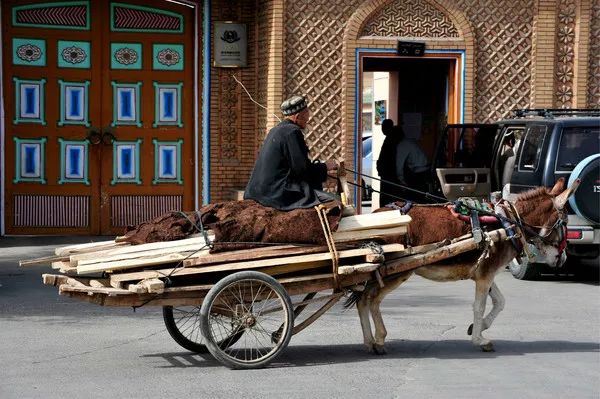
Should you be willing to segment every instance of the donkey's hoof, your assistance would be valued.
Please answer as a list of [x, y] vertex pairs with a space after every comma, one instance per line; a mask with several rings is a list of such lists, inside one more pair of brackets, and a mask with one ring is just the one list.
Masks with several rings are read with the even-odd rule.
[[484, 352], [494, 352], [495, 350], [492, 342], [490, 342], [480, 345], [481, 350]]
[[388, 353], [383, 345], [374, 344], [373, 347], [373, 353], [377, 355], [385, 355]]
[[468, 326], [467, 334], [470, 336], [472, 335], [473, 329], [473, 324], [470, 324], [469, 328]]

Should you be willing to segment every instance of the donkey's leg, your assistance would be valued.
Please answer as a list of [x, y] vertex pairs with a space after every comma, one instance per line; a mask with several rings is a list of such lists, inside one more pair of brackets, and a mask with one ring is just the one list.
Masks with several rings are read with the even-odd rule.
[[[489, 313], [484, 317], [482, 324], [482, 332], [490, 328], [493, 322], [500, 312], [504, 309], [505, 301], [504, 297], [495, 283], [493, 282], [489, 291], [489, 295], [492, 300], [493, 306]], [[468, 335], [472, 335], [473, 328], [473, 324], [470, 324], [468, 331]]]
[[370, 323], [369, 310], [369, 304], [371, 295], [371, 291], [376, 287], [372, 286], [367, 286], [360, 297], [356, 304], [363, 334], [364, 343], [367, 348], [369, 352], [373, 351], [374, 343], [374, 338], [372, 332]]
[[473, 304], [473, 312], [474, 316], [473, 327], [472, 343], [481, 347], [482, 351], [493, 351], [493, 343], [482, 336], [483, 326], [483, 317], [486, 306], [486, 300], [493, 281], [493, 275], [492, 278], [484, 278], [475, 280], [476, 285], [475, 300]]
[[380, 305], [386, 295], [395, 289], [410, 277], [411, 273], [404, 273], [395, 279], [385, 280], [385, 286], [381, 288], [379, 287], [375, 295], [370, 302], [370, 307], [371, 315], [373, 319], [375, 327], [375, 341], [373, 347], [373, 351], [377, 354], [382, 355], [386, 353], [385, 347], [384, 346], [387, 333], [380, 310]]
[[505, 299], [504, 297], [495, 283], [493, 281], [490, 290], [489, 295], [492, 300], [493, 306], [489, 313], [485, 317], [483, 321], [482, 331], [486, 330], [491, 327], [493, 322], [500, 312], [504, 309], [505, 303]]

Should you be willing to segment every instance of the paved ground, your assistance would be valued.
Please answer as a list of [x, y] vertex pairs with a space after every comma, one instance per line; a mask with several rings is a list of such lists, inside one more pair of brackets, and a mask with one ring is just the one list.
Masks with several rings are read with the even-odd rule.
[[231, 372], [206, 355], [192, 354], [177, 346], [163, 327], [160, 309], [143, 308], [134, 313], [129, 309], [104, 308], [59, 297], [55, 289], [41, 285], [40, 274], [49, 270], [43, 267], [20, 269], [15, 266], [18, 259], [48, 255], [53, 247], [75, 241], [84, 242], [95, 238], [0, 238], [0, 398], [215, 398], [313, 398], [317, 397], [340, 398], [370, 397], [377, 398], [600, 398], [600, 295], [597, 278], [581, 281], [570, 277], [553, 277], [537, 282], [518, 281], [504, 271], [496, 279], [507, 300], [506, 308], [486, 335], [496, 343], [496, 353], [483, 353], [471, 346], [465, 331], [472, 318], [473, 285], [469, 282], [438, 284], [415, 277], [389, 296], [382, 306], [388, 330], [388, 355], [380, 357], [365, 353], [356, 310], [344, 311], [339, 305], [308, 329], [293, 338], [288, 348], [270, 369]]

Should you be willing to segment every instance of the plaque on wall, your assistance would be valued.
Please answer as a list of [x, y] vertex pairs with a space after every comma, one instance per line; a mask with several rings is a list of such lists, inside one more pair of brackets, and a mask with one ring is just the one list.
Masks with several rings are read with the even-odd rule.
[[246, 24], [235, 23], [231, 22], [214, 22], [214, 67], [243, 67], [247, 66], [247, 37]]

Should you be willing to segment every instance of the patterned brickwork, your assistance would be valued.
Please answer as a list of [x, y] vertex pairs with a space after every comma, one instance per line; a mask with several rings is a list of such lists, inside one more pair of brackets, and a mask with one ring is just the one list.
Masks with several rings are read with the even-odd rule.
[[343, 35], [345, 23], [353, 12], [357, 2], [352, 0], [333, 1], [323, 0], [303, 0], [287, 3], [286, 16], [286, 40], [284, 92], [286, 96], [297, 93], [308, 95], [311, 114], [306, 131], [305, 136], [313, 157], [323, 159], [342, 155], [341, 127], [342, 123], [341, 112], [342, 98], [341, 94], [342, 58]]
[[[268, 0], [260, 0], [257, 15], [257, 42], [256, 49], [258, 58], [257, 79], [257, 89], [255, 99], [258, 103], [266, 107], [267, 103], [268, 72], [268, 68], [270, 45], [270, 39], [271, 31], [269, 21], [273, 14], [269, 12]], [[265, 109], [258, 107], [257, 112], [258, 123], [257, 127], [256, 138], [254, 142], [254, 148], [257, 153], [265, 136], [267, 131], [267, 123], [268, 117]]]
[[255, 0], [246, 0], [237, 2], [223, 1], [213, 3], [211, 21], [233, 21], [247, 24], [248, 42], [248, 66], [244, 68], [211, 68], [211, 108], [210, 131], [211, 143], [210, 148], [211, 166], [210, 197], [212, 203], [231, 199], [234, 190], [244, 188], [253, 166], [256, 154], [254, 145], [257, 135], [257, 107], [248, 97], [242, 88], [235, 80], [233, 75], [242, 82], [248, 91], [255, 97], [257, 86], [257, 62], [255, 20], [257, 13], [257, 4]]
[[465, 12], [473, 27], [476, 40], [476, 62], [474, 104], [474, 122], [490, 122], [509, 115], [511, 109], [526, 107], [530, 104], [531, 88], [531, 62], [533, 13], [534, 5], [532, 0], [477, 1], [471, 0], [462, 0], [458, 2], [458, 7]]
[[361, 32], [361, 36], [398, 36], [402, 37], [455, 38], [459, 37], [459, 32], [447, 15], [423, 0], [396, 0], [385, 7], [373, 16], [365, 26]]
[[557, 108], [571, 108], [573, 105], [574, 63], [575, 53], [575, 39], [576, 31], [575, 27], [576, 13], [576, 5], [574, 0], [560, 0], [557, 21], [556, 47], [555, 82], [555, 86], [554, 103]]
[[[286, 14], [285, 94], [304, 93], [310, 97], [312, 114], [307, 131], [306, 139], [316, 158], [327, 158], [332, 155], [342, 155], [341, 119], [342, 90], [340, 82], [343, 59], [341, 38], [348, 19], [362, 2], [349, 0], [334, 3], [326, 0], [299, 0], [287, 3]], [[512, 108], [529, 106], [531, 91], [531, 64], [533, 0], [507, 0], [500, 3], [493, 1], [461, 0], [456, 8], [463, 10], [473, 29], [477, 41], [474, 104], [474, 121], [487, 122], [507, 116]], [[441, 11], [425, 1], [409, 0], [395, 0], [390, 7], [377, 10], [366, 22], [361, 33], [390, 35], [394, 26], [410, 26], [409, 18], [398, 12], [393, 15], [401, 20], [390, 19], [383, 23], [382, 16], [391, 14], [391, 9], [419, 4], [418, 10], [431, 10], [431, 15], [441, 15]], [[441, 34], [440, 24], [426, 23], [410, 29], [421, 37], [438, 38]], [[456, 27], [445, 30], [446, 38], [456, 38], [459, 33]], [[439, 16], [445, 27], [451, 22], [449, 18]], [[405, 35], [405, 28], [397, 28], [396, 34]]]
[[600, 108], [600, 0], [594, 0], [593, 2], [591, 28], [590, 31], [590, 46], [589, 69], [589, 80], [587, 100], [588, 106], [592, 108]]

